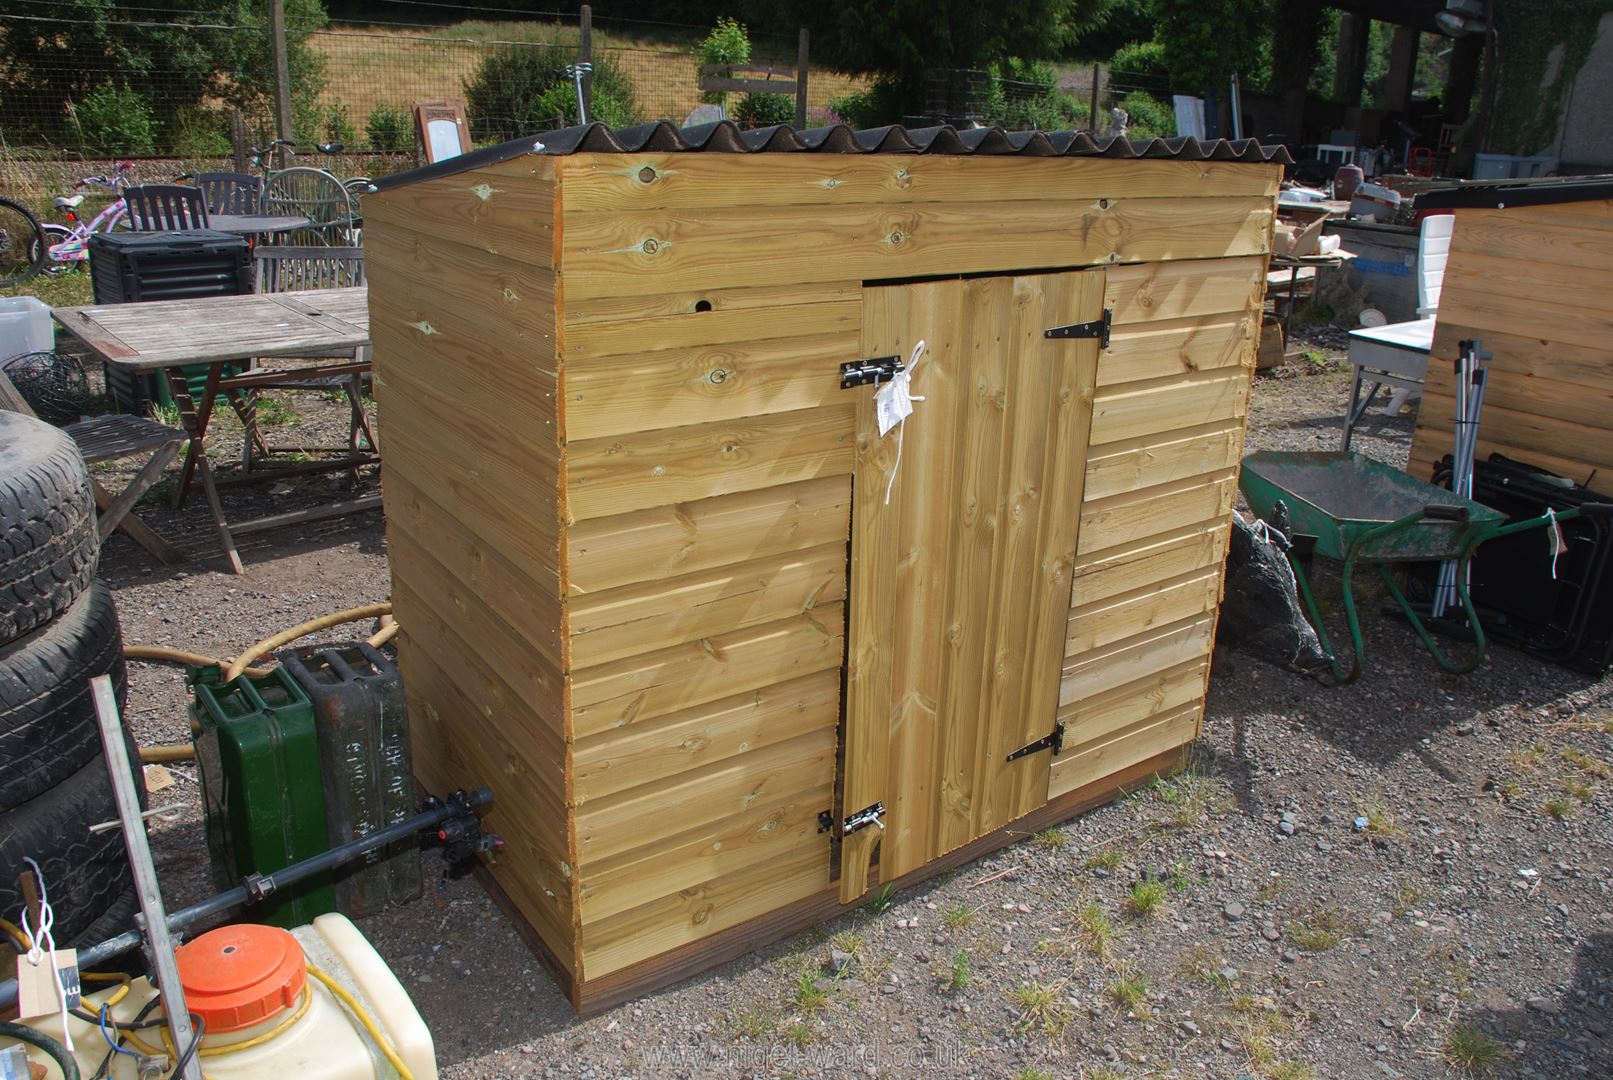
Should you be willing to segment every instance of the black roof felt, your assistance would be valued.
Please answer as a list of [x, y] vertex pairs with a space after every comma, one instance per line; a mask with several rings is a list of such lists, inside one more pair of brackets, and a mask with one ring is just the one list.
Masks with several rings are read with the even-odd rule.
[[744, 131], [727, 120], [681, 128], [664, 121], [614, 130], [599, 123], [556, 130], [479, 149], [444, 161], [377, 179], [373, 186], [378, 191], [468, 171], [531, 154], [564, 155], [583, 152], [616, 153], [660, 152], [889, 154], [1063, 156], [1127, 159], [1135, 158], [1293, 164], [1284, 146], [1263, 146], [1255, 139], [1202, 141], [1189, 137], [1132, 141], [1118, 137], [1097, 137], [1081, 132], [1006, 131], [995, 127], [958, 130], [950, 126], [910, 129], [897, 125], [855, 131], [844, 125], [797, 131], [787, 124]]

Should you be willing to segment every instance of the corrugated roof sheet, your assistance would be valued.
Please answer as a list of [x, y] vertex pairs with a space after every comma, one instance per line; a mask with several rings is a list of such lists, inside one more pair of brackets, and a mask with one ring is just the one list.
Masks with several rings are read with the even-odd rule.
[[375, 181], [378, 190], [467, 171], [533, 153], [560, 155], [584, 152], [625, 153], [647, 152], [896, 154], [1066, 156], [1129, 159], [1136, 158], [1293, 164], [1284, 146], [1263, 146], [1255, 139], [1201, 141], [1191, 137], [1134, 141], [1119, 137], [1096, 137], [1084, 132], [1007, 131], [994, 127], [958, 130], [950, 126], [910, 129], [897, 125], [855, 131], [843, 125], [797, 131], [787, 124], [745, 131], [727, 120], [680, 129], [665, 121], [614, 130], [599, 122], [517, 139]]
[[1580, 179], [1519, 180], [1513, 183], [1485, 183], [1468, 186], [1428, 190], [1417, 195], [1416, 206], [1417, 210], [1475, 208], [1504, 209], [1510, 206], [1543, 205], [1579, 202], [1613, 200], [1613, 182], [1606, 175], [1592, 178]]

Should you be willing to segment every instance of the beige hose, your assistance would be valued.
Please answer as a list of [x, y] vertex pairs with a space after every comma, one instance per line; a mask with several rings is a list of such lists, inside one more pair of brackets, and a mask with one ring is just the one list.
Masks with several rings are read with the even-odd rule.
[[139, 748], [139, 759], [143, 764], [166, 763], [193, 760], [195, 756], [195, 749], [192, 743], [166, 745], [144, 746]]
[[398, 633], [399, 625], [392, 615], [383, 615], [380, 620], [380, 628], [377, 633], [370, 637], [367, 642], [372, 648], [379, 648], [392, 639]]
[[298, 638], [338, 625], [392, 614], [392, 604], [388, 602], [355, 608], [314, 619], [281, 632], [252, 646], [235, 659], [222, 675], [221, 681], [228, 682], [238, 677], [252, 661]]
[[[123, 652], [126, 659], [154, 662], [170, 662], [198, 666], [215, 665], [222, 669], [226, 667], [229, 662], [189, 651], [157, 646], [124, 645]], [[259, 678], [267, 674], [272, 668], [253, 668], [246, 671], [251, 678]]]

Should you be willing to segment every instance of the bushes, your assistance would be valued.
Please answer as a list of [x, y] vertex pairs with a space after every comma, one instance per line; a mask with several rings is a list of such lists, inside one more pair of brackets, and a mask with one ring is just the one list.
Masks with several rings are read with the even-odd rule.
[[[465, 85], [467, 112], [473, 141], [501, 141], [579, 123], [574, 86], [564, 70], [576, 55], [573, 48], [509, 45], [488, 54]], [[639, 121], [631, 81], [609, 52], [599, 52], [593, 62], [591, 119], [614, 127], [629, 126]]]
[[154, 129], [152, 109], [146, 99], [136, 91], [107, 82], [96, 87], [72, 105], [72, 114], [75, 118], [79, 137], [86, 151], [95, 154], [142, 155], [152, 153], [154, 146]]
[[793, 123], [795, 116], [795, 99], [783, 94], [761, 93], [750, 93], [743, 96], [734, 109], [733, 117], [742, 127], [753, 128]]
[[1108, 65], [1112, 71], [1127, 76], [1143, 76], [1151, 83], [1163, 87], [1169, 84], [1168, 71], [1165, 62], [1164, 46], [1154, 41], [1129, 43], [1116, 51]]
[[403, 151], [412, 149], [414, 142], [413, 122], [407, 111], [382, 103], [372, 109], [365, 123], [366, 133], [371, 150]]
[[885, 80], [877, 80], [868, 90], [856, 92], [828, 101], [828, 110], [844, 119], [849, 126], [856, 129], [868, 128], [899, 122], [902, 117], [903, 94], [899, 87]]
[[1132, 139], [1161, 138], [1173, 137], [1176, 133], [1175, 112], [1171, 107], [1143, 92], [1137, 91], [1127, 95], [1118, 103], [1129, 115], [1127, 137]]

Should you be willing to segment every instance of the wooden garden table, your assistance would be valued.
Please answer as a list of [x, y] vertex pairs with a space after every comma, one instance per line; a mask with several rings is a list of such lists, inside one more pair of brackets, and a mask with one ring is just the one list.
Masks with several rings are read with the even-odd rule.
[[[238, 476], [216, 480], [204, 450], [207, 430], [217, 396], [298, 377], [336, 377], [369, 371], [367, 291], [365, 287], [53, 309], [55, 320], [105, 362], [136, 373], [163, 372], [190, 441], [174, 503], [182, 506], [194, 475], [200, 477], [225, 554], [236, 574], [245, 572], [233, 536], [379, 507], [380, 495], [340, 501], [325, 506], [234, 522], [226, 520], [216, 489], [223, 484], [266, 481], [289, 475], [352, 469], [379, 461], [377, 453], [354, 454], [276, 469], [249, 470]], [[253, 369], [227, 375], [224, 368], [232, 361], [278, 357], [304, 358], [305, 365], [294, 369]], [[193, 399], [182, 369], [200, 363], [209, 367], [200, 401]], [[353, 358], [329, 355], [355, 351]]]

